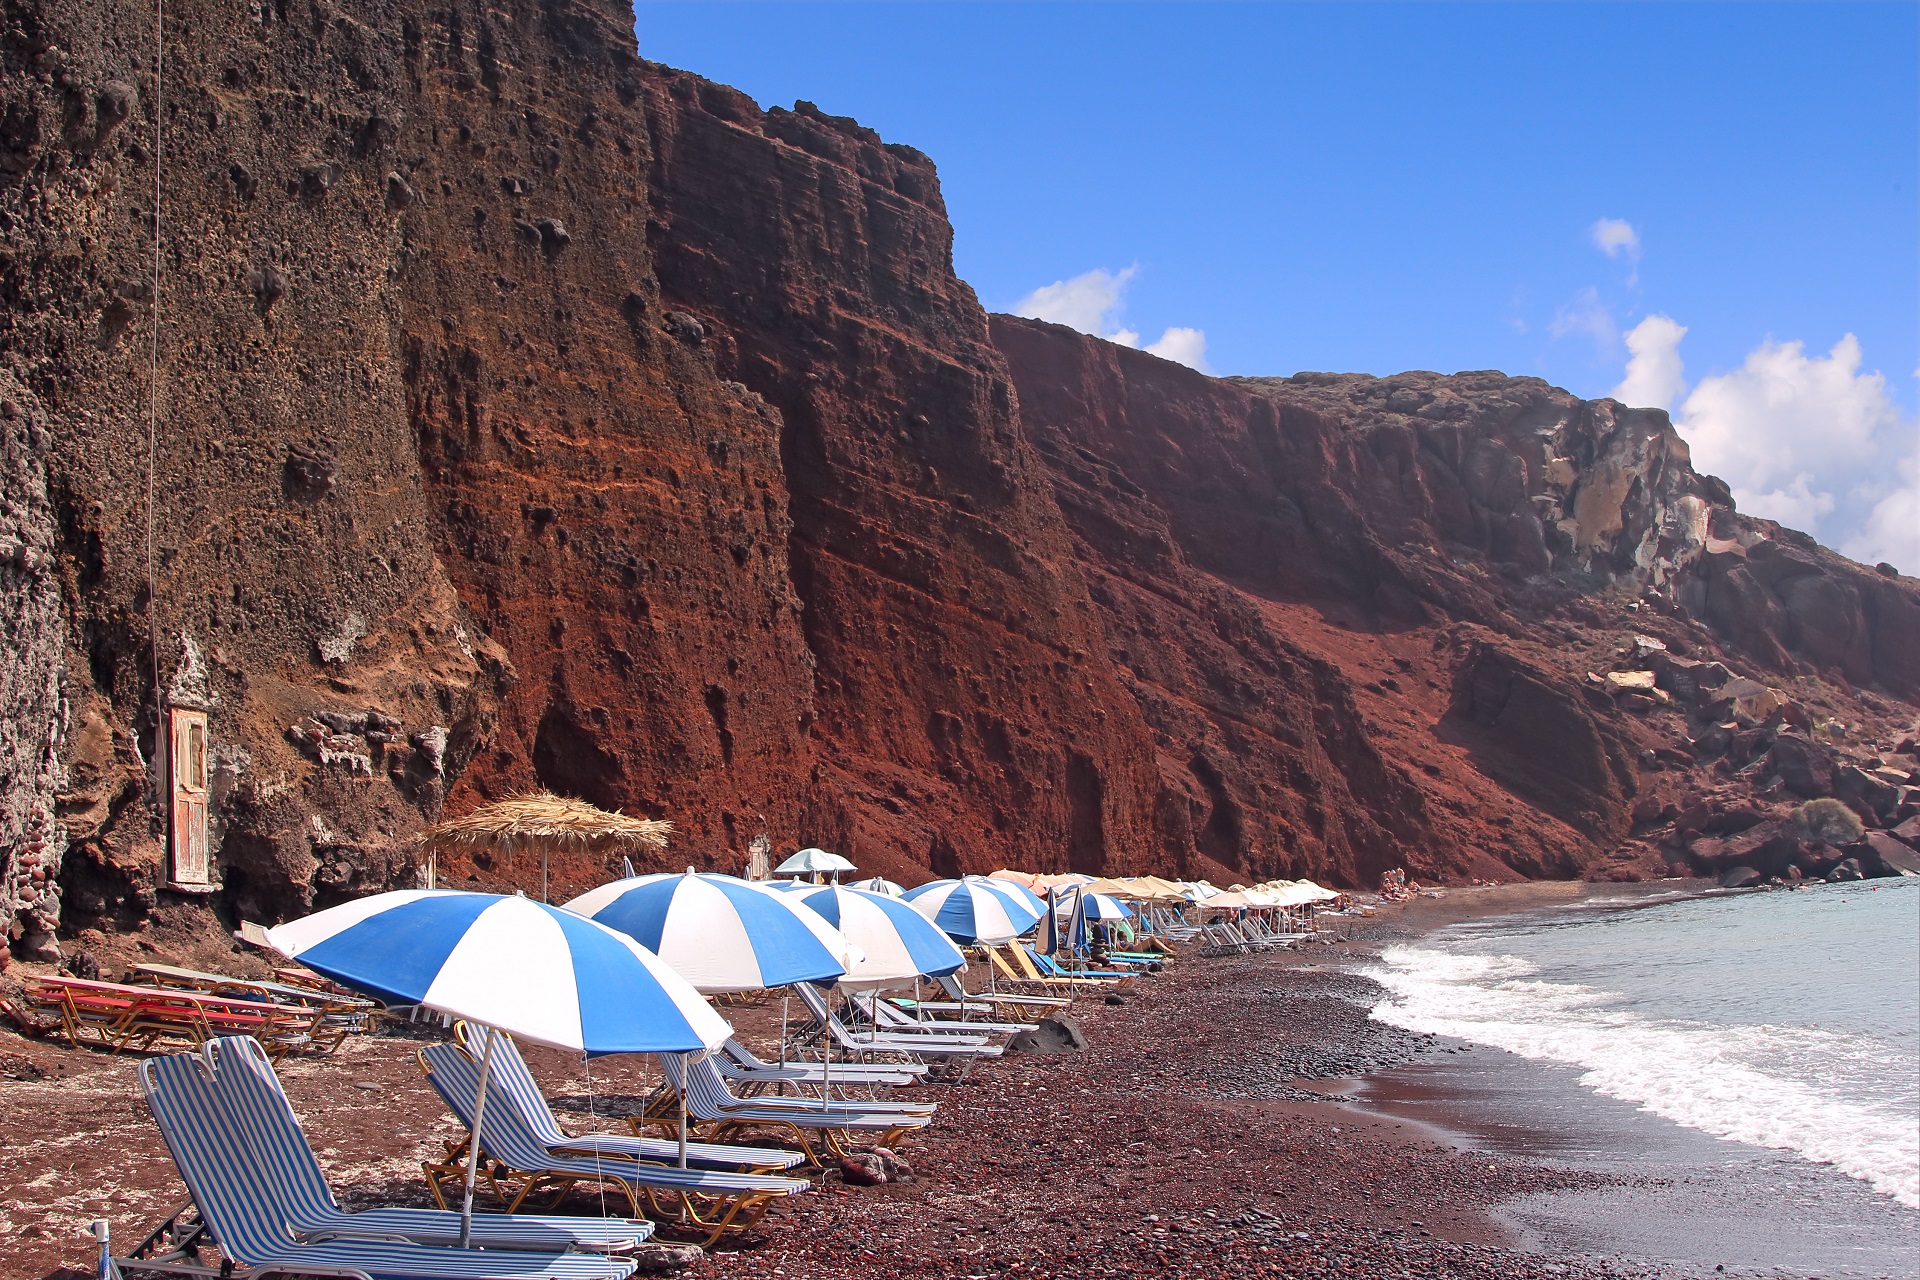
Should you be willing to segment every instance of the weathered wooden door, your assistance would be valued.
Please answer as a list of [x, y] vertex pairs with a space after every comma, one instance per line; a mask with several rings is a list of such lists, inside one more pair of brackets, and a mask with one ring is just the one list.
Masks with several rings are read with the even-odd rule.
[[204, 711], [173, 707], [169, 712], [170, 726], [168, 758], [171, 780], [170, 835], [170, 882], [181, 887], [209, 887], [208, 814], [209, 749], [207, 717]]

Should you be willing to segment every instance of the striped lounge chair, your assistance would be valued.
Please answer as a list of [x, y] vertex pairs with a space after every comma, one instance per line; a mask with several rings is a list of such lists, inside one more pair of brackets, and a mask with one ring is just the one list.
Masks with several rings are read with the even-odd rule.
[[[641, 1215], [643, 1201], [664, 1225], [697, 1232], [709, 1246], [727, 1232], [749, 1229], [776, 1199], [810, 1189], [810, 1182], [797, 1178], [676, 1166], [589, 1155], [572, 1156], [549, 1150], [533, 1133], [505, 1093], [502, 1105], [493, 1105], [491, 1093], [479, 1136], [483, 1160], [475, 1177], [514, 1212], [535, 1190], [553, 1190], [555, 1203], [578, 1183], [616, 1186], [626, 1197], [635, 1217]], [[478, 1084], [478, 1063], [458, 1044], [445, 1043], [423, 1046], [416, 1055], [430, 1083], [470, 1131]], [[444, 1162], [422, 1162], [430, 1189], [444, 1207], [446, 1190], [464, 1185], [464, 1142]]]
[[[140, 1085], [206, 1230], [188, 1234], [177, 1249], [141, 1255], [163, 1235], [164, 1228], [126, 1258], [110, 1259], [113, 1268], [209, 1277], [248, 1277], [271, 1273], [388, 1280], [624, 1280], [636, 1270], [632, 1261], [586, 1253], [541, 1253], [502, 1248], [449, 1249], [391, 1240], [300, 1241], [267, 1189], [270, 1183], [246, 1141], [233, 1129], [198, 1053], [154, 1058], [139, 1064]], [[201, 1261], [196, 1246], [208, 1232], [224, 1257], [218, 1267]]]
[[[459, 1214], [445, 1210], [381, 1208], [349, 1213], [340, 1208], [264, 1049], [251, 1037], [225, 1037], [213, 1039], [201, 1052], [212, 1066], [212, 1085], [236, 1133], [250, 1148], [266, 1176], [270, 1192], [296, 1234], [308, 1241], [345, 1237], [404, 1237], [419, 1243], [450, 1244], [459, 1242]], [[643, 1220], [556, 1216], [479, 1214], [473, 1220], [471, 1239], [482, 1246], [561, 1252], [575, 1250], [626, 1253], [651, 1236], [653, 1223]]]
[[829, 1032], [838, 1045], [854, 1053], [882, 1052], [962, 1059], [997, 1058], [1003, 1054], [1005, 1046], [988, 1044], [984, 1034], [963, 1034], [943, 1035], [916, 1033], [887, 1033], [851, 1030], [832, 1011], [825, 998], [808, 984], [795, 984], [794, 989], [814, 1019]]
[[[526, 1128], [552, 1154], [568, 1157], [597, 1156], [640, 1161], [678, 1161], [679, 1143], [659, 1138], [615, 1134], [567, 1135], [560, 1127], [545, 1096], [510, 1034], [498, 1033], [489, 1068], [489, 1106], [502, 1098], [515, 1107]], [[801, 1154], [782, 1148], [693, 1143], [687, 1147], [688, 1163], [699, 1167], [759, 1173], [778, 1173], [805, 1161]], [[473, 1113], [478, 1074], [455, 1071], [442, 1075], [441, 1084], [463, 1091], [464, 1106], [457, 1113], [464, 1117]], [[471, 1028], [464, 1021], [455, 1025], [456, 1038], [464, 1049]]]
[[928, 1071], [924, 1064], [907, 1062], [826, 1064], [813, 1061], [792, 1061], [776, 1064], [762, 1060], [735, 1038], [729, 1038], [711, 1060], [730, 1084], [757, 1093], [762, 1089], [784, 1085], [821, 1085], [829, 1083], [868, 1086], [900, 1086], [914, 1083]]
[[937, 1104], [867, 1103], [840, 1105], [795, 1098], [739, 1098], [731, 1093], [724, 1078], [708, 1059], [688, 1063], [684, 1055], [662, 1054], [661, 1059], [669, 1087], [653, 1099], [644, 1121], [677, 1132], [679, 1098], [684, 1095], [687, 1118], [706, 1127], [710, 1138], [722, 1138], [745, 1130], [768, 1129], [789, 1133], [814, 1166], [822, 1164], [815, 1140], [835, 1157], [849, 1154], [842, 1136], [855, 1132], [877, 1135], [876, 1145], [890, 1146], [909, 1131], [926, 1126]]

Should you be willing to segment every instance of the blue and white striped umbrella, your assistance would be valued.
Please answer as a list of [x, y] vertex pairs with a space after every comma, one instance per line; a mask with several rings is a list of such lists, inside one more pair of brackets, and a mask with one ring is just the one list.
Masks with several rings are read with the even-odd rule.
[[899, 899], [850, 887], [806, 885], [792, 898], [823, 918], [863, 951], [865, 956], [851, 965], [841, 983], [849, 985], [875, 985], [949, 973], [966, 965], [965, 955], [936, 927], [909, 904]]
[[1036, 921], [1043, 919], [1047, 908], [1045, 900], [1023, 885], [1007, 880], [989, 876], [969, 875], [962, 878], [968, 883], [980, 885], [1009, 899], [1032, 914]]
[[521, 897], [446, 890], [405, 890], [355, 900], [268, 930], [268, 941], [279, 952], [342, 984], [392, 1003], [413, 1004], [495, 1027], [529, 1041], [589, 1055], [634, 1052], [699, 1052], [716, 1048], [732, 1030], [685, 979], [629, 937], [564, 910]]
[[1000, 945], [1032, 928], [1045, 912], [1031, 912], [1014, 899], [981, 885], [963, 880], [937, 880], [907, 891], [903, 898], [950, 937], [960, 942]]
[[[1127, 920], [1133, 916], [1133, 909], [1120, 899], [1101, 894], [1083, 892], [1077, 895], [1079, 910], [1086, 920], [1095, 921]], [[1072, 909], [1072, 902], [1062, 903], [1062, 909]]]
[[876, 876], [866, 880], [852, 882], [848, 887], [881, 894], [888, 897], [898, 899], [903, 897], [904, 889], [899, 883]]
[[758, 991], [804, 981], [831, 981], [845, 974], [850, 956], [845, 939], [792, 899], [759, 883], [691, 869], [684, 874], [654, 874], [615, 881], [571, 900], [564, 908], [624, 933], [655, 953], [703, 993]]

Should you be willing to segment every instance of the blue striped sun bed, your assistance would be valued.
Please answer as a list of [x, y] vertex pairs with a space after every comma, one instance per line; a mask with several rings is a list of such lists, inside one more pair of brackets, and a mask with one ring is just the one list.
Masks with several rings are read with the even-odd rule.
[[[931, 1119], [931, 1110], [879, 1111], [868, 1109], [868, 1104], [824, 1104], [801, 1099], [737, 1098], [712, 1063], [704, 1059], [688, 1064], [684, 1055], [661, 1054], [662, 1066], [670, 1087], [668, 1097], [675, 1093], [684, 1097], [688, 1120], [710, 1125], [716, 1138], [756, 1127], [787, 1131], [816, 1166], [821, 1162], [813, 1141], [817, 1138], [829, 1152], [839, 1157], [848, 1154], [840, 1135], [855, 1131], [879, 1135], [875, 1145], [890, 1146], [907, 1132], [925, 1126]], [[662, 1098], [647, 1117], [655, 1123], [678, 1123], [667, 1115], [667, 1097]]]
[[[489, 1105], [502, 1096], [518, 1109], [519, 1116], [533, 1136], [552, 1153], [575, 1157], [585, 1154], [629, 1160], [678, 1161], [679, 1145], [676, 1141], [650, 1137], [606, 1134], [570, 1136], [561, 1129], [546, 1098], [511, 1035], [499, 1033], [489, 1065]], [[774, 1172], [791, 1168], [805, 1160], [799, 1153], [782, 1148], [690, 1143], [687, 1148], [688, 1163], [701, 1167], [756, 1172]], [[469, 1084], [477, 1089], [477, 1075], [453, 1071], [442, 1078], [443, 1085], [462, 1090], [467, 1101], [458, 1114], [468, 1116], [474, 1108]], [[463, 1022], [455, 1027], [464, 1049], [468, 1027]]]
[[334, 1240], [302, 1243], [265, 1188], [269, 1183], [248, 1144], [233, 1130], [197, 1053], [151, 1059], [139, 1065], [140, 1086], [204, 1223], [229, 1264], [216, 1268], [170, 1257], [115, 1259], [120, 1268], [206, 1276], [247, 1276], [269, 1272], [387, 1280], [625, 1280], [636, 1268], [631, 1261], [586, 1253], [553, 1254], [507, 1249], [450, 1249], [393, 1241]]
[[[349, 1213], [340, 1208], [271, 1064], [258, 1042], [247, 1036], [212, 1039], [201, 1051], [213, 1067], [213, 1085], [236, 1132], [249, 1146], [266, 1174], [271, 1192], [296, 1233], [308, 1240], [358, 1236], [402, 1236], [420, 1243], [458, 1243], [459, 1214], [445, 1210], [381, 1208]], [[480, 1245], [559, 1252], [583, 1249], [611, 1252], [627, 1252], [652, 1235], [653, 1224], [644, 1220], [554, 1216], [479, 1214], [473, 1218], [471, 1240]]]
[[[514, 1211], [535, 1190], [554, 1189], [557, 1200], [578, 1183], [612, 1184], [624, 1193], [637, 1216], [643, 1199], [659, 1219], [700, 1230], [709, 1246], [727, 1232], [750, 1228], [777, 1198], [811, 1189], [805, 1178], [676, 1167], [610, 1157], [568, 1155], [551, 1151], [535, 1136], [507, 1095], [500, 1095], [505, 1105], [494, 1105], [491, 1092], [478, 1137], [487, 1161], [477, 1173], [482, 1181]], [[416, 1054], [429, 1081], [456, 1116], [472, 1130], [479, 1066], [458, 1044], [444, 1043], [424, 1046]], [[461, 1185], [465, 1167], [450, 1160], [445, 1163], [422, 1162], [430, 1186], [444, 1205], [442, 1186]]]

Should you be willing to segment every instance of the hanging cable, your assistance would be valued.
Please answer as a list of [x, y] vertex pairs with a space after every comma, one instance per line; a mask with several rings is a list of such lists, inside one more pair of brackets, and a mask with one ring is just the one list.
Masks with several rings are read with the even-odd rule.
[[156, 716], [155, 745], [158, 756], [166, 727], [163, 707], [155, 550], [155, 507], [160, 371], [161, 282], [162, 264], [161, 219], [163, 148], [164, 92], [164, 0], [156, 0], [153, 157], [154, 168], [152, 318], [150, 337], [150, 386], [147, 443], [145, 545], [148, 600], [149, 642]]

